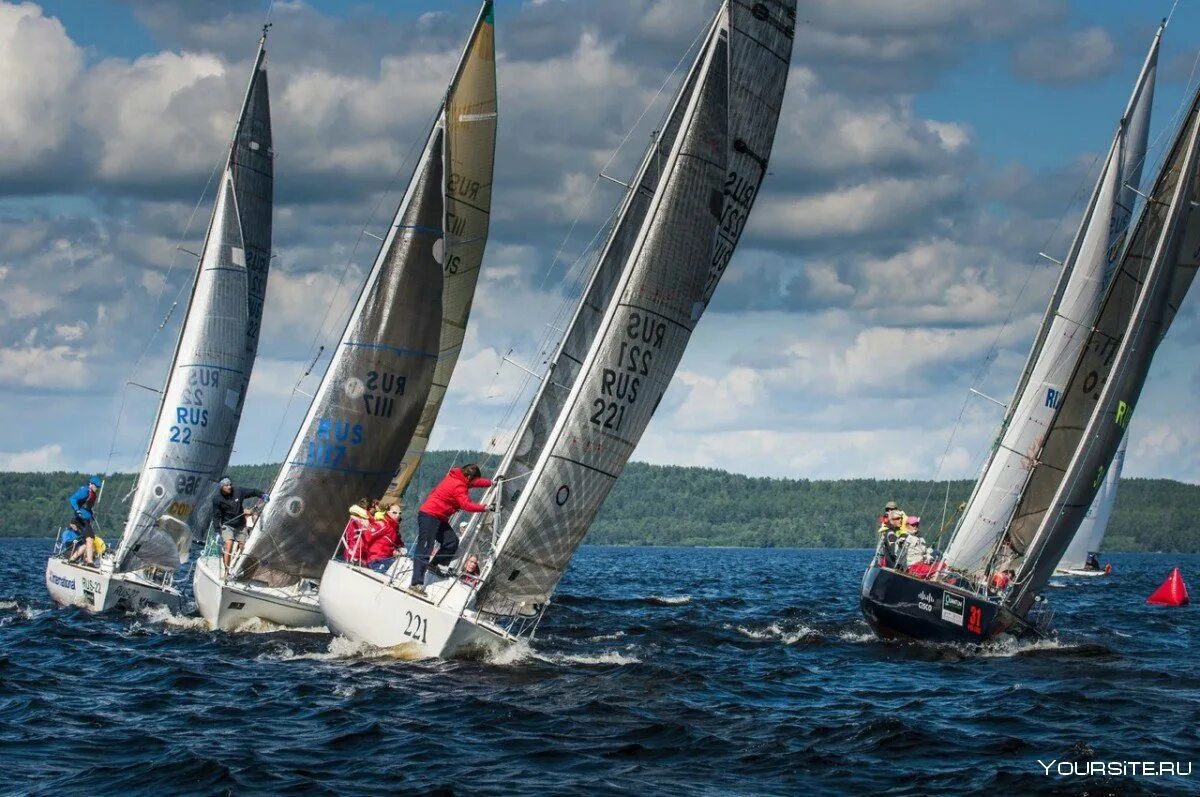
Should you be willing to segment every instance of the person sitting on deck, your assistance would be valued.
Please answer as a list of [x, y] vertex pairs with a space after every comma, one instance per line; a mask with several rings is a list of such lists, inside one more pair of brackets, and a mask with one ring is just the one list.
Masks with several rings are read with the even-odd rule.
[[1085, 569], [1098, 571], [1102, 569], [1100, 562], [1096, 553], [1089, 552], [1086, 559], [1085, 565]]
[[[459, 543], [458, 536], [448, 521], [459, 510], [475, 513], [488, 511], [489, 507], [470, 501], [469, 489], [491, 487], [492, 481], [482, 477], [479, 466], [472, 463], [459, 468], [453, 468], [431, 492], [418, 511], [418, 538], [413, 561], [413, 572], [409, 590], [423, 595], [426, 569], [438, 567], [451, 561]], [[430, 557], [435, 541], [439, 547], [436, 556]]]
[[261, 498], [264, 504], [270, 497], [259, 489], [235, 487], [229, 477], [223, 477], [219, 483], [219, 489], [212, 502], [212, 521], [218, 525], [222, 542], [222, 561], [224, 569], [227, 570], [235, 553], [235, 543], [239, 550], [249, 537], [246, 526], [247, 512], [244, 502], [247, 498]]
[[397, 549], [403, 550], [403, 542], [399, 531], [401, 519], [401, 504], [394, 503], [376, 517], [362, 533], [360, 544], [367, 566], [376, 571], [383, 573], [387, 571], [395, 561]]
[[1001, 592], [1008, 588], [1015, 576], [1015, 572], [1011, 569], [1006, 569], [993, 574], [990, 580], [990, 585], [993, 590], [997, 592]]
[[895, 501], [888, 501], [885, 505], [883, 513], [878, 517], [879, 529], [880, 533], [886, 532], [890, 527], [889, 520], [892, 513], [898, 511], [898, 507]]

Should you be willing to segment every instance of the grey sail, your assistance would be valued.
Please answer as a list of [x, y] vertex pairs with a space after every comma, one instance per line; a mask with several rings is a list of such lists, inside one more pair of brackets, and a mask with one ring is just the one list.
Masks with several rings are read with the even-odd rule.
[[440, 120], [431, 133], [408, 188], [286, 460], [270, 491], [270, 499], [253, 531], [235, 575], [282, 587], [303, 578], [319, 578], [343, 531], [348, 507], [364, 496], [381, 495], [397, 469], [424, 407], [437, 362], [442, 300], [442, 247], [444, 216], [442, 125]]
[[[600, 325], [639, 233], [660, 181], [667, 158], [674, 146], [701, 62], [697, 60], [689, 73], [660, 133], [647, 149], [632, 185], [636, 187], [625, 194], [605, 244], [577, 306], [530, 407], [518, 427], [497, 471], [506, 477], [487, 498], [497, 505], [499, 517], [506, 517], [512, 510], [545, 447]], [[488, 524], [495, 515], [477, 514], [472, 519], [468, 539], [476, 537], [479, 524]]]
[[226, 166], [218, 186], [216, 201], [145, 461], [115, 561], [116, 571], [155, 567], [174, 570], [186, 561], [192, 533], [202, 531], [208, 522], [211, 494], [228, 464], [256, 352], [270, 253], [272, 200], [272, 155], [264, 38], [260, 46]]
[[[478, 599], [485, 611], [504, 611], [516, 604], [538, 604], [547, 601], [589, 526], [645, 430], [680, 361], [689, 338], [730, 258], [766, 168], [785, 85], [795, 10], [791, 3], [756, 4], [754, 12], [737, 4], [724, 6], [702, 49], [694, 78], [685, 83], [677, 132], [640, 227], [583, 357], [578, 358], [570, 389], [501, 534]], [[600, 292], [594, 279], [583, 302]]]
[[1195, 97], [1108, 290], [1082, 356], [1073, 373], [1005, 540], [1022, 561], [1016, 586], [1006, 601], [1018, 612], [1026, 611], [1062, 556], [1096, 496], [1127, 427], [1154, 355], [1194, 277], [1200, 245], [1200, 216], [1192, 206], [1198, 200], [1196, 173], [1199, 92]]

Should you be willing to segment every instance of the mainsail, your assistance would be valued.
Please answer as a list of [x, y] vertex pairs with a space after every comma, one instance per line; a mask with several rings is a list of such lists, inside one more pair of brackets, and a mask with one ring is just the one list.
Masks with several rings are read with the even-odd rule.
[[[304, 578], [319, 578], [343, 531], [348, 507], [362, 497], [380, 496], [393, 481], [416, 434], [428, 435], [444, 390], [430, 409], [432, 387], [440, 379], [447, 383], [461, 344], [487, 232], [486, 204], [467, 209], [464, 203], [490, 202], [495, 121], [494, 59], [491, 2], [484, 7], [409, 185], [331, 361], [283, 467], [270, 491], [271, 498], [249, 539], [234, 576], [282, 586]], [[444, 322], [445, 311], [458, 314]]]
[[1006, 537], [1015, 554], [1022, 556], [1016, 587], [1005, 601], [1019, 613], [1027, 610], [1057, 564], [1101, 486], [1127, 428], [1154, 355], [1192, 281], [1200, 261], [1200, 216], [1193, 210], [1199, 196], [1196, 176], [1200, 94], [1198, 90], [1127, 248], [1120, 268], [1114, 275], [1081, 357], [1077, 362]]
[[445, 235], [446, 255], [441, 328], [437, 363], [429, 395], [419, 421], [398, 470], [387, 489], [384, 500], [399, 500], [414, 475], [425, 451], [461, 351], [488, 236], [498, 107], [497, 103], [493, 6], [490, 0], [484, 4], [447, 95], [445, 106], [445, 159], [449, 172], [445, 187], [446, 218]]
[[651, 147], [626, 198], [595, 271], [534, 404], [514, 438], [501, 469], [513, 488], [502, 504], [512, 507], [486, 572], [477, 603], [486, 610], [502, 611], [515, 605], [546, 603], [590, 524], [644, 432], [683, 355], [686, 344], [734, 250], [766, 170], [785, 87], [795, 21], [795, 2], [779, 2], [723, 5], [674, 106], [660, 140]]
[[949, 567], [981, 576], [991, 560], [1020, 499], [1031, 468], [1062, 395], [1121, 250], [1145, 156], [1149, 119], [1161, 32], [1161, 27], [1153, 42], [1109, 150], [1095, 188], [1063, 267], [1036, 339], [1015, 390], [1000, 433], [944, 556]]
[[272, 144], [264, 32], [225, 168], [218, 186], [216, 201], [148, 450], [115, 562], [117, 572], [151, 566], [171, 570], [186, 562], [192, 531], [203, 531], [209, 521], [211, 496], [229, 461], [257, 348], [270, 259], [273, 182]]

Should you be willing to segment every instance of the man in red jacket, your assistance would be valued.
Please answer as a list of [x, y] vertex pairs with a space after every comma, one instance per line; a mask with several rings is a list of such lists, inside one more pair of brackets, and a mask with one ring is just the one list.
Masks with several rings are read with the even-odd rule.
[[[429, 567], [449, 563], [457, 549], [459, 540], [448, 520], [459, 510], [475, 513], [487, 511], [487, 506], [470, 501], [469, 489], [491, 487], [492, 481], [482, 478], [479, 466], [472, 463], [459, 468], [453, 468], [429, 495], [418, 510], [418, 538], [413, 558], [413, 572], [410, 590], [423, 594], [424, 575]], [[437, 556], [429, 559], [435, 540], [438, 546]]]

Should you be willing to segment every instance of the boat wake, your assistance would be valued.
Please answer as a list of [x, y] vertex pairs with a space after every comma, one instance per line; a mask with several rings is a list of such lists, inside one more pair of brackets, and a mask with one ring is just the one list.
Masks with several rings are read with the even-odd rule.
[[248, 634], [297, 633], [314, 634], [330, 634], [329, 630], [324, 626], [300, 627], [293, 627], [276, 624], [260, 618], [254, 617], [246, 620], [233, 629], [229, 633]]
[[207, 623], [202, 617], [176, 614], [169, 607], [162, 605], [154, 605], [140, 609], [138, 615], [151, 623], [181, 630], [201, 632], [209, 631]]
[[416, 644], [403, 644], [388, 648], [380, 648], [364, 642], [355, 642], [340, 636], [333, 636], [326, 650], [298, 652], [289, 645], [280, 645], [269, 652], [261, 654], [258, 659], [264, 661], [314, 661], [337, 662], [357, 661], [363, 662], [402, 661], [414, 661], [427, 658]]
[[[796, 644], [800, 642], [819, 642], [825, 637], [820, 631], [810, 626], [802, 624], [792, 629], [787, 628], [776, 622], [762, 628], [754, 628], [741, 625], [734, 627], [737, 632], [744, 636], [757, 641], [780, 641], [787, 645]], [[726, 629], [732, 627], [727, 625]]]
[[17, 620], [32, 620], [46, 613], [50, 609], [33, 607], [15, 600], [0, 600], [0, 628]]

